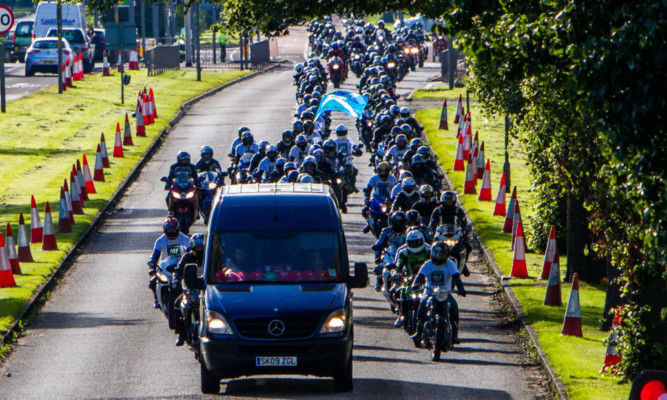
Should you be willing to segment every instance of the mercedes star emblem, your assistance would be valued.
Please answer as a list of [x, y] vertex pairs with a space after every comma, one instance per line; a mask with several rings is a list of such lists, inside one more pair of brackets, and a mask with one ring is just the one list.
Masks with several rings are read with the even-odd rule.
[[273, 336], [279, 336], [283, 334], [285, 330], [285, 326], [283, 322], [280, 320], [275, 319], [277, 320], [272, 320], [268, 325], [268, 329], [269, 333]]

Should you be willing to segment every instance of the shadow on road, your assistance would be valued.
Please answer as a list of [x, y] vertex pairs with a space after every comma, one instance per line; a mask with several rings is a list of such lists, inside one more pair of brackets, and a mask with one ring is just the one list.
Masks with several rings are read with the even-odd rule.
[[41, 312], [40, 317], [33, 326], [33, 329], [55, 329], [86, 328], [108, 326], [133, 326], [147, 323], [147, 319], [134, 319], [114, 318], [102, 317], [87, 313], [74, 312], [70, 313], [54, 312]]

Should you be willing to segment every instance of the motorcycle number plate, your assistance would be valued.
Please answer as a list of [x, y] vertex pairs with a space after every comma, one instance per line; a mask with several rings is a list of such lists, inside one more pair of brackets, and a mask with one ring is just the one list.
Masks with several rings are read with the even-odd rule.
[[285, 366], [289, 367], [290, 366], [297, 366], [297, 357], [256, 357], [256, 367], [268, 367]]

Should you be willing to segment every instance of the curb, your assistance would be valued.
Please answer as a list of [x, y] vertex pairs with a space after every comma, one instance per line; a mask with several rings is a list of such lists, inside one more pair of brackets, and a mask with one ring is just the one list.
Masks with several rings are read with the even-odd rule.
[[[521, 304], [510, 286], [503, 283], [503, 276], [502, 272], [495, 261], [495, 257], [486, 247], [480, 236], [477, 233], [472, 219], [468, 214], [464, 206], [459, 203], [459, 206], [464, 210], [466, 217], [472, 228], [473, 237], [478, 243], [484, 259], [492, 268], [496, 278], [501, 285], [505, 296], [509, 301], [518, 318], [528, 334], [531, 343], [534, 347], [537, 353], [540, 363], [546, 372], [558, 395], [561, 400], [568, 400], [567, 394], [565, 386], [549, 363], [546, 355], [540, 345], [537, 339], [537, 333], [527, 320]], [[438, 159], [438, 164], [442, 171], [449, 188], [453, 187], [452, 183], [447, 172], [442, 170], [442, 166]]]
[[153, 144], [149, 147], [144, 155], [130, 172], [126, 179], [122, 182], [117, 191], [108, 201], [106, 205], [101, 209], [91, 222], [87, 230], [83, 233], [48, 279], [42, 286], [30, 299], [8, 330], [1, 332], [0, 344], [8, 343], [11, 337], [18, 329], [27, 314], [33, 310], [38, 300], [42, 298], [45, 293], [54, 288], [56, 278], [60, 278], [69, 268], [90, 235], [105, 221], [107, 215], [111, 215], [108, 211], [118, 203], [122, 196], [141, 171], [144, 166], [161, 145], [163, 139], [169, 132], [171, 127], [175, 125], [185, 114], [192, 105], [229, 87], [280, 67], [279, 63], [222, 85], [198, 96], [184, 103], [175, 117], [169, 121], [169, 126], [161, 131], [155, 138]]

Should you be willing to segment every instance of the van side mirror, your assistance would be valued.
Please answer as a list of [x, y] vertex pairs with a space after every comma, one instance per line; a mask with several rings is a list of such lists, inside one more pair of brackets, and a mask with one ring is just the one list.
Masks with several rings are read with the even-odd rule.
[[351, 288], [365, 288], [368, 284], [369, 279], [368, 274], [367, 264], [358, 262], [354, 264], [354, 271], [355, 273], [353, 277], [350, 277], [349, 283]]
[[184, 269], [183, 278], [186, 287], [191, 290], [202, 290], [204, 287], [204, 280], [198, 276], [198, 268], [196, 264], [187, 264]]

